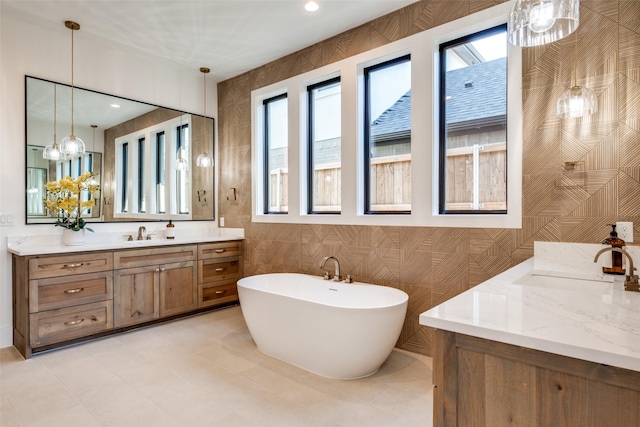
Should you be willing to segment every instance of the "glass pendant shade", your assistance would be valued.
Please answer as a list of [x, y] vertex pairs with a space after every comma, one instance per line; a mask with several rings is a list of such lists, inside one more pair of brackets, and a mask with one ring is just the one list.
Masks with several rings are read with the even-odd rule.
[[199, 167], [208, 168], [213, 166], [213, 158], [207, 153], [202, 153], [200, 154], [199, 154], [196, 161], [196, 165]]
[[85, 143], [79, 138], [72, 134], [73, 135], [63, 138], [60, 144], [60, 149], [65, 155], [72, 156], [84, 153], [85, 151]]
[[56, 161], [64, 159], [64, 155], [59, 148], [58, 144], [54, 142], [54, 144], [52, 145], [48, 145], [44, 148], [43, 153], [43, 158], [49, 160]]
[[525, 47], [539, 46], [557, 41], [569, 35], [579, 27], [579, 0], [515, 0], [508, 19], [508, 41], [513, 45]]
[[188, 170], [188, 165], [186, 160], [182, 158], [178, 158], [176, 161], [175, 169], [179, 171], [184, 171]]
[[557, 102], [557, 116], [564, 119], [573, 119], [596, 113], [598, 109], [597, 97], [593, 91], [588, 88], [579, 86], [574, 86], [563, 93]]

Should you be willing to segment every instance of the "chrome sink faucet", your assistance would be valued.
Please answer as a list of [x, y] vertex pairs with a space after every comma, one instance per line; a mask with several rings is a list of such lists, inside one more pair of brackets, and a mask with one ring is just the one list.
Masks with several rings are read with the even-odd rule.
[[[322, 269], [324, 269], [327, 262], [327, 261], [332, 260], [334, 261], [335, 269], [335, 273], [333, 279], [333, 281], [337, 282], [341, 282], [340, 268], [338, 260], [335, 257], [331, 256], [325, 256], [322, 260], [320, 267]], [[331, 279], [330, 273], [327, 271], [325, 271], [324, 276], [324, 280], [328, 280]]]
[[633, 264], [633, 260], [627, 251], [621, 248], [613, 247], [609, 247], [598, 251], [594, 259], [596, 263], [600, 255], [607, 251], [618, 252], [626, 256], [629, 262], [629, 267], [628, 273], [625, 277], [625, 283], [624, 281], [625, 290], [630, 291], [640, 292], [639, 277], [634, 272], [636, 269]]
[[143, 240], [143, 233], [146, 233], [146, 227], [144, 226], [140, 226], [138, 230], [137, 240]]

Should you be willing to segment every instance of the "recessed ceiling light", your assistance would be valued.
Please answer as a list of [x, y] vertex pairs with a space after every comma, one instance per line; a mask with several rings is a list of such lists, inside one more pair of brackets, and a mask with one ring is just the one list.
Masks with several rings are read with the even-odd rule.
[[116, 104], [111, 104], [109, 105], [113, 108], [120, 108], [120, 105]]
[[318, 10], [319, 8], [319, 6], [315, 1], [311, 0], [312, 1], [308, 1], [305, 5], [305, 10], [306, 10], [310, 12], [314, 12]]

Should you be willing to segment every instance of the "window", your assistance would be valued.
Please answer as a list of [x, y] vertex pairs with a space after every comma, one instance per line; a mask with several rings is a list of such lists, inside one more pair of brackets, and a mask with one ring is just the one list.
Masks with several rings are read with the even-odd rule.
[[264, 130], [264, 195], [264, 214], [271, 214], [288, 213], [288, 208], [288, 113], [287, 94], [263, 100]]
[[506, 25], [502, 25], [445, 43], [440, 45], [440, 123], [439, 127], [440, 145], [439, 210], [441, 214], [456, 213], [505, 213], [507, 208], [507, 48]]
[[179, 214], [189, 214], [189, 201], [191, 197], [189, 187], [189, 163], [188, 161], [190, 154], [189, 124], [180, 124], [176, 129], [176, 146], [175, 150], [176, 174], [176, 197]]
[[165, 135], [164, 131], [156, 133], [155, 158], [155, 200], [156, 212], [160, 214], [166, 213], [165, 192], [165, 163], [166, 159], [165, 152]]
[[127, 141], [121, 145], [120, 163], [119, 161], [120, 169], [120, 182], [124, 183], [120, 191], [120, 212], [128, 212], [128, 177], [129, 161], [128, 157], [129, 153], [129, 145]]
[[146, 181], [145, 160], [145, 138], [138, 138], [137, 168], [137, 184], [137, 190], [138, 212], [142, 213], [146, 213], [146, 200], [145, 193], [146, 195], [145, 185]]
[[409, 213], [411, 209], [411, 66], [410, 55], [381, 63], [364, 69], [365, 92], [364, 96], [365, 120], [365, 177], [365, 190], [364, 195], [365, 213]]
[[145, 219], [191, 219], [191, 179], [190, 161], [191, 157], [191, 134], [192, 124], [188, 115], [182, 115], [116, 138], [116, 173], [118, 177], [116, 188], [116, 208], [113, 217]]
[[308, 198], [308, 214], [325, 213], [339, 213], [341, 201], [341, 92], [340, 77], [312, 85], [307, 87], [308, 105]]

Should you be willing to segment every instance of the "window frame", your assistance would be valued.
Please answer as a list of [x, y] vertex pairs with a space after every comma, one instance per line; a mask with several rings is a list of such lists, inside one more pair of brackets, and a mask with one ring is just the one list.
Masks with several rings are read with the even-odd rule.
[[[270, 190], [270, 186], [269, 154], [269, 109], [268, 107], [270, 103], [286, 99], [288, 103], [288, 95], [286, 92], [281, 94], [267, 98], [262, 101], [263, 107], [263, 154], [263, 190], [264, 194], [263, 201], [263, 211], [264, 215], [288, 215], [289, 211], [270, 211], [270, 199], [271, 195]], [[287, 145], [288, 148], [289, 143]]]
[[[453, 46], [469, 43], [469, 42], [507, 31], [507, 23], [496, 25], [496, 26], [478, 31], [440, 44], [438, 52], [439, 60], [439, 89], [438, 93], [439, 105], [439, 123], [438, 128], [439, 136], [438, 141], [439, 145], [438, 172], [438, 211], [440, 215], [506, 215], [509, 209], [508, 192], [505, 191], [506, 199], [505, 202], [507, 208], [503, 210], [476, 210], [472, 209], [458, 210], [446, 210], [446, 152], [447, 148], [446, 115], [445, 109], [446, 101], [446, 69], [447, 65], [444, 59], [445, 50]], [[507, 105], [505, 123], [505, 133], [507, 149], [507, 154], [509, 149], [508, 126], [509, 128], [509, 116], [508, 93], [505, 94]], [[505, 190], [509, 188], [508, 162], [505, 158], [506, 163], [505, 168]], [[507, 70], [509, 66], [509, 56], [507, 52], [506, 61]], [[508, 85], [508, 72], [506, 78], [505, 91], [507, 91]]]
[[313, 156], [314, 150], [314, 139], [313, 110], [314, 106], [313, 91], [319, 88], [330, 86], [341, 82], [341, 76], [336, 76], [320, 82], [311, 84], [307, 86], [307, 174], [307, 215], [332, 215], [340, 214], [342, 210], [334, 211], [314, 211], [314, 190], [315, 168]]
[[370, 107], [371, 88], [370, 73], [392, 67], [399, 64], [407, 62], [411, 65], [411, 53], [404, 55], [368, 66], [363, 69], [364, 87], [363, 99], [364, 109], [364, 116], [362, 121], [363, 129], [363, 160], [364, 164], [363, 169], [363, 176], [364, 182], [363, 193], [364, 215], [406, 215], [411, 214], [411, 209], [394, 211], [390, 210], [384, 211], [375, 211], [371, 210], [371, 178], [370, 131], [369, 125], [372, 121]]

